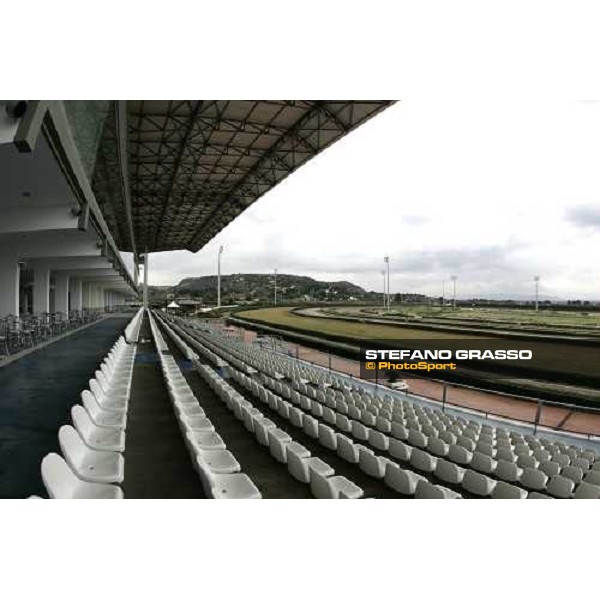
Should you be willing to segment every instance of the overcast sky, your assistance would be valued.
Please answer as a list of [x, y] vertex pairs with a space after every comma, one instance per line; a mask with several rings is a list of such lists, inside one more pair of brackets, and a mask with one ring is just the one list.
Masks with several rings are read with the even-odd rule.
[[267, 273], [276, 268], [281, 272], [306, 275], [325, 280], [347, 280], [371, 290], [382, 290], [383, 255], [391, 256], [391, 291], [440, 295], [443, 281], [458, 275], [458, 297], [533, 296], [533, 275], [541, 275], [541, 295], [551, 297], [600, 299], [600, 103], [586, 99], [469, 98], [440, 96], [432, 99], [405, 99], [371, 120], [307, 164], [259, 200], [198, 253], [172, 252], [151, 255], [150, 282], [156, 285], [174, 284], [185, 277], [215, 274], [218, 245], [225, 245], [221, 266], [224, 274], [243, 272]]

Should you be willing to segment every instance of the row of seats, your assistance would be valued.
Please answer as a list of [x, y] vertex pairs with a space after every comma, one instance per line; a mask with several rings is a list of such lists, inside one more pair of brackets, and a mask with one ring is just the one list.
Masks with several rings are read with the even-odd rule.
[[125, 340], [129, 343], [137, 344], [138, 342], [141, 326], [143, 319], [144, 311], [143, 307], [138, 310], [133, 318], [130, 322], [125, 329], [124, 334]]
[[311, 455], [310, 451], [303, 446], [295, 442], [287, 432], [279, 428], [209, 367], [195, 361], [194, 368], [222, 400], [238, 419], [243, 422], [247, 430], [255, 436], [258, 443], [269, 448], [271, 455], [280, 463], [287, 464], [289, 473], [296, 479], [310, 485], [313, 496], [320, 499], [357, 499], [363, 497], [363, 490], [345, 477], [335, 475], [335, 470], [319, 458]]
[[[259, 490], [247, 474], [241, 473], [241, 467], [235, 456], [227, 449], [223, 440], [216, 430], [214, 425], [207, 417], [174, 358], [168, 351], [168, 347], [154, 320], [152, 313], [148, 313], [155, 344], [157, 348], [163, 374], [178, 422], [195, 468], [198, 473], [207, 497], [218, 499], [258, 499], [262, 497]], [[168, 328], [164, 329], [178, 346], [188, 354], [189, 348], [185, 348], [185, 343]]]
[[[294, 426], [303, 430], [305, 434], [319, 442], [324, 447], [335, 452], [343, 459], [358, 466], [364, 473], [377, 479], [383, 479], [388, 486], [403, 495], [431, 499], [460, 499], [461, 495], [445, 487], [433, 484], [424, 477], [402, 467], [389, 458], [380, 456], [366, 445], [355, 443], [349, 437], [337, 432], [331, 427], [303, 410], [300, 406], [295, 406], [272, 392], [256, 381], [236, 369], [231, 369], [232, 376], [239, 384], [250, 391], [253, 395]], [[266, 420], [268, 424], [274, 425], [271, 421]]]
[[41, 465], [42, 479], [50, 499], [72, 498], [77, 499], [123, 499], [123, 492], [119, 485], [124, 480], [124, 457], [126, 424], [136, 346], [127, 344], [124, 337], [120, 337], [107, 355], [89, 383], [89, 388], [81, 392], [81, 403], [72, 407], [71, 411], [73, 426], [65, 425], [60, 428], [58, 436], [62, 455], [51, 453], [45, 456]]
[[[237, 341], [226, 338], [213, 331], [211, 338], [226, 342], [229, 347], [245, 348], [245, 360], [253, 358], [253, 366], [275, 378], [288, 378], [293, 382], [294, 388], [314, 399], [320, 396], [322, 402], [327, 399], [340, 403], [345, 402], [352, 418], [365, 420], [365, 424], [372, 425], [379, 416], [382, 421], [398, 422], [430, 437], [443, 437], [447, 443], [458, 443], [472, 452], [476, 449], [492, 458], [517, 461], [515, 449], [537, 455], [533, 460], [558, 462], [561, 467], [576, 462], [573, 466], [584, 469], [596, 461], [596, 453], [576, 445], [547, 440], [531, 435], [524, 435], [520, 433], [446, 414], [436, 409], [420, 406], [407, 400], [398, 400], [386, 394], [383, 399], [375, 397], [363, 386], [356, 385], [356, 380], [352, 380], [349, 385], [340, 384], [338, 376], [333, 377], [325, 373], [311, 379], [316, 383], [298, 376], [300, 369], [305, 376], [309, 370], [320, 371], [317, 367], [293, 367], [294, 359], [277, 355], [272, 358], [264, 350], [259, 352]], [[243, 352], [236, 353], [239, 358]]]
[[[482, 452], [468, 450], [463, 446], [448, 443], [432, 434], [429, 439], [421, 431], [407, 427], [399, 422], [375, 416], [370, 411], [365, 411], [369, 424], [378, 426], [379, 431], [375, 432], [362, 423], [350, 419], [346, 416], [338, 414], [335, 422], [343, 430], [354, 430], [360, 439], [368, 439], [370, 430], [382, 445], [387, 440], [395, 439], [408, 443], [397, 447], [404, 460], [410, 461], [410, 454], [414, 451], [413, 462], [425, 472], [435, 473], [439, 460], [441, 479], [455, 485], [463, 485], [464, 474], [471, 470], [463, 486], [466, 490], [474, 495], [495, 496], [509, 493], [513, 497], [538, 497], [542, 491], [559, 498], [572, 497], [579, 498], [596, 497], [600, 496], [600, 488], [596, 485], [598, 464], [589, 462], [589, 457], [578, 456], [576, 449], [566, 447], [568, 462], [573, 461], [572, 465], [563, 459], [563, 466], [550, 465], [550, 474], [544, 473], [545, 464], [538, 470], [538, 462], [527, 467], [514, 469], [510, 462], [502, 459], [497, 461]], [[332, 406], [356, 417], [363, 417], [362, 413], [352, 413], [342, 401], [320, 396], [318, 391], [312, 395], [328, 405], [330, 419], [333, 412]], [[289, 398], [294, 392], [279, 378], [269, 378], [272, 386]], [[535, 460], [534, 455], [535, 451], [518, 448], [522, 455], [526, 454]], [[499, 480], [486, 476], [493, 473], [502, 483], [495, 492]], [[583, 468], [592, 468], [583, 481]], [[304, 397], [308, 404], [304, 407], [309, 409], [311, 399]], [[482, 482], [478, 487], [471, 484], [475, 480]], [[518, 486], [515, 483], [527, 488], [530, 492]], [[538, 453], [539, 459], [547, 457]], [[219, 338], [220, 343], [225, 343], [225, 339]], [[209, 342], [215, 350], [216, 344]], [[579, 449], [579, 453], [589, 452]]]

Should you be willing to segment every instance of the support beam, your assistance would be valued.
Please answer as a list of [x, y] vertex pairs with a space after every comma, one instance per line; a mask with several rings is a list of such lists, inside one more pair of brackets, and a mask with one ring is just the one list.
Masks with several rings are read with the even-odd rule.
[[144, 308], [148, 309], [148, 280], [149, 260], [149, 256], [147, 251], [144, 256], [144, 281], [143, 298], [143, 302]]
[[8, 253], [0, 253], [0, 318], [10, 314], [19, 316], [19, 292], [20, 272], [18, 259], [16, 255]]

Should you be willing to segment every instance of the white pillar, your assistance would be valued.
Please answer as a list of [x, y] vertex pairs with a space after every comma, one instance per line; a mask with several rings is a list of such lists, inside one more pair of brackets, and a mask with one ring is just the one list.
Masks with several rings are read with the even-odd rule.
[[35, 265], [33, 269], [34, 278], [33, 279], [33, 312], [38, 313], [49, 312], [50, 310], [49, 302], [50, 282], [50, 267], [43, 265]]
[[70, 310], [74, 310], [81, 311], [83, 307], [83, 289], [82, 280], [74, 278], [70, 278], [69, 282], [70, 294]]
[[91, 308], [92, 285], [91, 282], [82, 282], [82, 305], [85, 310]]
[[55, 275], [55, 284], [54, 299], [55, 297], [54, 308], [55, 312], [61, 312], [68, 315], [69, 309], [69, 276], [70, 275], [58, 272]]
[[149, 256], [147, 252], [144, 256], [144, 278], [143, 301], [144, 308], [148, 308], [148, 280], [149, 260]]
[[16, 255], [8, 255], [4, 250], [0, 250], [0, 317], [6, 316], [10, 314], [19, 316], [19, 292], [20, 272], [18, 259]]

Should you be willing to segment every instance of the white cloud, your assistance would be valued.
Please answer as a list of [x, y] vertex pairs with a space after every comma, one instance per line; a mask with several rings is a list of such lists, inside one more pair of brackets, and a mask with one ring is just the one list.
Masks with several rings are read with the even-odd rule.
[[287, 272], [334, 279], [342, 278], [379, 291], [383, 254], [391, 254], [392, 290], [439, 294], [442, 280], [458, 274], [460, 296], [532, 293], [532, 275], [541, 274], [544, 293], [552, 296], [600, 298], [600, 270], [596, 259], [600, 238], [597, 220], [600, 191], [600, 105], [588, 102], [500, 97], [407, 98], [331, 147], [253, 205], [196, 255], [185, 252], [151, 255], [150, 279], [153, 284], [172, 284], [184, 277], [215, 273], [217, 246], [224, 245], [223, 272]]

